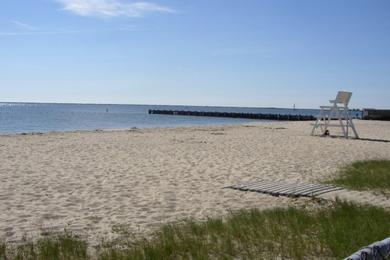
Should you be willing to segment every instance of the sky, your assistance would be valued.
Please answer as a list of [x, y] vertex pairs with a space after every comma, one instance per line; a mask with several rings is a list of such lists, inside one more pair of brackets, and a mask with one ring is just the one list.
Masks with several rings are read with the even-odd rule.
[[351, 108], [390, 108], [390, 0], [214, 0], [0, 0], [0, 102], [36, 102], [200, 105], [261, 107], [281, 107], [316, 108], [334, 98], [338, 90], [352, 91]]

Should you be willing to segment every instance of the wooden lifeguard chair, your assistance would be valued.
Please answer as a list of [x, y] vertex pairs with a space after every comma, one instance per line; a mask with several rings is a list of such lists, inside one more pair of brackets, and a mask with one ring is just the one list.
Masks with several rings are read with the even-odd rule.
[[[353, 92], [339, 91], [335, 99], [336, 100], [329, 100], [331, 105], [325, 106], [320, 106], [320, 112], [317, 117], [316, 121], [313, 127], [311, 134], [314, 135], [317, 129], [319, 129], [322, 135], [329, 135], [328, 127], [334, 126], [341, 127], [344, 137], [347, 138], [349, 137], [349, 128], [351, 128], [355, 137], [355, 138], [359, 138], [352, 120], [352, 116], [348, 107], [349, 102]], [[338, 121], [338, 123], [332, 125], [332, 120]]]

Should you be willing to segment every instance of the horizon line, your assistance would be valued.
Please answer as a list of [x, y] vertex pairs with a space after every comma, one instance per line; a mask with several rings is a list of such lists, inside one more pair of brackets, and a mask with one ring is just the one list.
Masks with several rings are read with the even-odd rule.
[[[183, 104], [162, 104], [130, 103], [99, 103], [79, 102], [81, 103], [73, 102], [52, 102], [38, 101], [40, 102], [32, 101], [0, 101], [0, 105], [2, 103], [23, 104], [53, 104], [86, 105], [126, 105], [147, 106], [183, 106], [204, 107], [215, 107], [236, 108], [257, 108], [278, 109], [293, 109], [293, 107], [269, 107], [253, 106], [249, 106], [227, 105], [205, 105]], [[318, 109], [316, 108], [294, 108], [297, 109], [305, 109], [309, 110], [314, 109]]]
[[[183, 104], [148, 104], [142, 103], [144, 104], [136, 103], [99, 103], [79, 102], [81, 103], [73, 102], [47, 102], [41, 101], [37, 102], [33, 101], [0, 101], [0, 105], [1, 103], [24, 104], [53, 104], [76, 105], [124, 105], [147, 106], [181, 106], [204, 107], [210, 107], [233, 108], [252, 108], [275, 109], [294, 109], [293, 107], [274, 107], [248, 106], [226, 105], [205, 105]], [[301, 107], [295, 107], [295, 109], [299, 110], [317, 110], [320, 108], [309, 108], [305, 107], [299, 108]], [[351, 108], [351, 110], [374, 109], [376, 108], [374, 108], [364, 107], [366, 108]]]

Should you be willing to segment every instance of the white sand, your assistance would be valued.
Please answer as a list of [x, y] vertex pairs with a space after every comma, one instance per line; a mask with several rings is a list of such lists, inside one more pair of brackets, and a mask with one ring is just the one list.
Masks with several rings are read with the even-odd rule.
[[[222, 188], [228, 185], [261, 179], [314, 182], [335, 174], [340, 167], [352, 161], [366, 159], [390, 159], [390, 143], [332, 138], [312, 137], [310, 122], [290, 122], [251, 126], [208, 127], [125, 131], [54, 133], [39, 135], [24, 135], [0, 136], [0, 239], [17, 240], [23, 235], [31, 236], [43, 231], [60, 231], [65, 228], [86, 234], [92, 242], [98, 237], [112, 234], [112, 226], [119, 224], [125, 225], [133, 232], [149, 232], [161, 224], [189, 217], [201, 219], [207, 216], [223, 215], [230, 209], [257, 207], [261, 209], [302, 203], [302, 199], [279, 198], [256, 193], [236, 191]], [[361, 137], [366, 138], [390, 140], [390, 122], [356, 121], [356, 125]]]

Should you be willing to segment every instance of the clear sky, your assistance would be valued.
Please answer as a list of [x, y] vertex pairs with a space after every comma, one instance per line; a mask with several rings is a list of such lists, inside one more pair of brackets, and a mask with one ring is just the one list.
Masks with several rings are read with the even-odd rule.
[[384, 0], [222, 0], [97, 0], [0, 0], [0, 101], [65, 102], [143, 104], [172, 104], [293, 107], [294, 102], [297, 107], [315, 108], [335, 96], [338, 90], [349, 90], [354, 92], [351, 102], [352, 107], [390, 108], [390, 0]]

